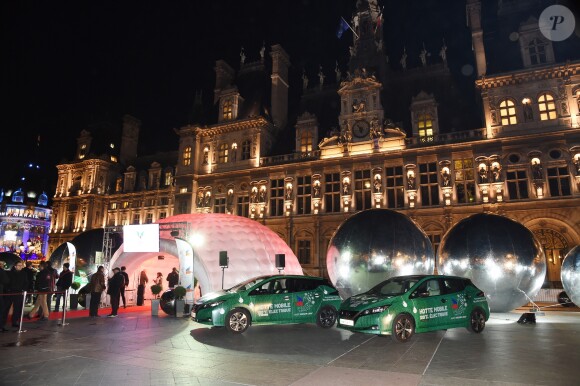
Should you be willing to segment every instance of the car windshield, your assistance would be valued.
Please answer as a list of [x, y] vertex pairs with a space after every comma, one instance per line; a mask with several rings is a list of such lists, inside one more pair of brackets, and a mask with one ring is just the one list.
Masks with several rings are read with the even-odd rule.
[[260, 277], [255, 277], [244, 281], [226, 290], [227, 292], [231, 292], [233, 293], [246, 290], [250, 288], [256, 284], [270, 277], [271, 276], [258, 276]]
[[368, 291], [369, 294], [372, 294], [384, 296], [396, 296], [400, 295], [404, 293], [414, 286], [420, 279], [419, 277], [394, 277], [380, 283]]

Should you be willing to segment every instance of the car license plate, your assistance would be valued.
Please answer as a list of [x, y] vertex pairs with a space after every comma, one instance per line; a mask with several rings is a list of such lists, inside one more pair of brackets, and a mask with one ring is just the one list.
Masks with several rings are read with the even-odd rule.
[[340, 318], [339, 323], [346, 326], [354, 326], [354, 322], [353, 320], [345, 319], [341, 319]]

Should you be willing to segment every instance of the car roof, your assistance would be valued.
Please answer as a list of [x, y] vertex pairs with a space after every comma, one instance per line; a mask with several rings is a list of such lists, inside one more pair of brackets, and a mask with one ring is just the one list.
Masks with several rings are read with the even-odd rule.
[[447, 275], [435, 274], [425, 275], [427, 274], [419, 274], [417, 275], [408, 275], [394, 276], [394, 277], [414, 279], [433, 278], [450, 278], [457, 279], [470, 280], [469, 278], [465, 277]]
[[279, 274], [276, 274], [272, 275], [263, 275], [264, 279], [277, 278], [294, 278], [309, 279], [320, 280], [324, 280], [324, 278], [315, 276], [302, 275], [288, 274], [290, 275]]

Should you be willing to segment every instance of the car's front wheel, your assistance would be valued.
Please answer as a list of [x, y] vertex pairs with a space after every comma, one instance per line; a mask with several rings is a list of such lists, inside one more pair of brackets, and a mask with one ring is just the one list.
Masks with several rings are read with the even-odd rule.
[[236, 334], [240, 334], [247, 330], [250, 324], [250, 316], [248, 312], [244, 309], [238, 308], [239, 309], [234, 309], [229, 312], [226, 317], [226, 329], [231, 332]]
[[316, 322], [319, 327], [326, 328], [331, 328], [336, 323], [337, 317], [337, 311], [334, 307], [330, 306], [323, 306], [319, 311], [316, 318]]
[[480, 333], [484, 330], [485, 326], [485, 316], [484, 312], [480, 308], [476, 308], [471, 312], [469, 321], [468, 330], [474, 333]]
[[392, 331], [392, 339], [397, 342], [402, 343], [409, 341], [414, 334], [415, 330], [415, 325], [413, 317], [408, 314], [400, 314], [393, 320]]

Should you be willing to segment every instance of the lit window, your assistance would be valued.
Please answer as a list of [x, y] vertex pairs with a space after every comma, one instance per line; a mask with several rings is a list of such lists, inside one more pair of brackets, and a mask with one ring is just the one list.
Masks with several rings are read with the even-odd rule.
[[164, 185], [166, 186], [168, 186], [172, 185], [172, 173], [170, 171], [166, 171], [165, 174], [164, 181]]
[[546, 46], [543, 42], [538, 39], [534, 39], [528, 44], [528, 48], [530, 59], [530, 63], [533, 65], [544, 63], [546, 63], [546, 53], [545, 46]]
[[417, 124], [419, 137], [421, 142], [433, 142], [433, 120], [430, 114], [420, 114], [418, 117], [418, 122]]
[[551, 120], [557, 118], [556, 108], [553, 96], [547, 93], [543, 93], [538, 99], [538, 105], [540, 113], [540, 120]]
[[183, 154], [183, 165], [185, 166], [189, 166], [191, 163], [191, 156], [192, 150], [191, 146], [188, 146], [184, 149]]
[[512, 125], [517, 124], [517, 119], [516, 115], [515, 104], [512, 100], [506, 99], [501, 102], [499, 106], [500, 108], [500, 113], [502, 125]]
[[233, 104], [231, 100], [225, 100], [223, 104], [223, 119], [228, 120], [232, 119], [233, 117]]
[[301, 136], [300, 143], [300, 151], [303, 152], [308, 152], [312, 151], [312, 144], [313, 138], [312, 133], [308, 131], [304, 131]]
[[229, 146], [227, 143], [221, 143], [218, 150], [218, 163], [226, 163], [228, 162], [228, 158]]

